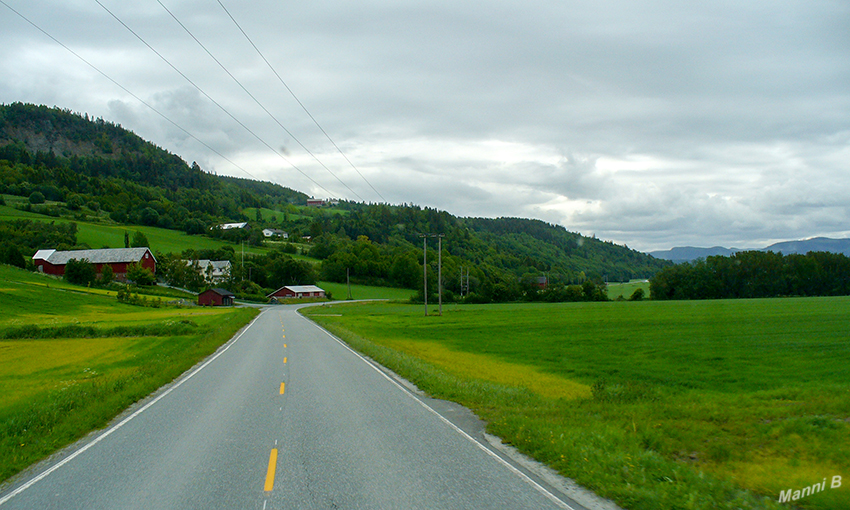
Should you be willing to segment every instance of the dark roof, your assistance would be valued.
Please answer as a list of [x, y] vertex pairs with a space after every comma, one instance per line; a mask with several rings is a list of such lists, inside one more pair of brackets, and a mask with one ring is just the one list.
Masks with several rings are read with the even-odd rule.
[[227, 297], [233, 297], [236, 295], [231, 292], [227, 290], [219, 288], [211, 288], [204, 292], [208, 292], [210, 291], [219, 294], [220, 296]]

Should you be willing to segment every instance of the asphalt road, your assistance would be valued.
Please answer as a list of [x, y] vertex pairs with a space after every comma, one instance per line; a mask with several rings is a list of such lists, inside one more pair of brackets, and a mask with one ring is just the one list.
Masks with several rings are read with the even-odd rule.
[[43, 464], [0, 493], [0, 509], [246, 509], [415, 508], [438, 509], [501, 508], [582, 508], [502, 457], [472, 433], [464, 432], [461, 414], [416, 395], [299, 314], [291, 307], [268, 308], [225, 348], [101, 432], [77, 444]]

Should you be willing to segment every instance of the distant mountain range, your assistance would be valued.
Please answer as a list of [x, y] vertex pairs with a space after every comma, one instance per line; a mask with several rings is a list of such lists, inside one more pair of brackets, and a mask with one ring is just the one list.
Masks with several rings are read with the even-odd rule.
[[792, 254], [803, 254], [813, 251], [839, 253], [850, 256], [850, 239], [836, 239], [820, 237], [805, 240], [787, 241], [773, 244], [763, 248], [750, 248], [746, 249], [736, 248], [728, 248], [717, 246], [709, 248], [691, 247], [676, 247], [669, 250], [655, 251], [648, 253], [656, 258], [672, 261], [676, 263], [685, 262], [716, 255], [727, 256], [743, 251], [765, 251], [780, 252], [785, 255]]

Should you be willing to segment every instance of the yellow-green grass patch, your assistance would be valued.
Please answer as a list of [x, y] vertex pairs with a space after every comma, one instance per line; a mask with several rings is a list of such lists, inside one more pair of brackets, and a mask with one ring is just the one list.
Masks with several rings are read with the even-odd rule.
[[590, 386], [540, 371], [527, 365], [511, 363], [489, 356], [453, 350], [434, 342], [417, 342], [397, 340], [388, 343], [389, 346], [439, 366], [449, 372], [458, 376], [484, 380], [505, 386], [522, 387], [547, 398], [560, 399], [590, 398], [591, 394]]

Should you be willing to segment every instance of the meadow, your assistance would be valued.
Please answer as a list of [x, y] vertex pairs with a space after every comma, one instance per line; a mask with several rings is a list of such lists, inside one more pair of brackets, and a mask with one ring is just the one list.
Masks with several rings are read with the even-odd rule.
[[647, 299], [650, 297], [650, 286], [648, 280], [634, 280], [624, 283], [610, 283], [606, 285], [607, 297], [612, 300], [620, 298], [625, 299], [629, 299], [638, 288], [643, 289], [644, 293], [644, 298]]
[[72, 286], [61, 280], [0, 265], [0, 480], [4, 480], [96, 428], [102, 427], [127, 407], [170, 381], [213, 352], [258, 313], [254, 308], [146, 308], [119, 303], [112, 292]]
[[[142, 232], [146, 236], [153, 251], [164, 253], [179, 253], [188, 248], [199, 249], [218, 249], [224, 246], [231, 246], [238, 255], [244, 247], [238, 244], [232, 244], [202, 235], [189, 235], [184, 232], [156, 227], [118, 224], [106, 219], [101, 222], [84, 221], [65, 217], [54, 217], [20, 210], [8, 205], [0, 205], [0, 221], [7, 221], [21, 219], [61, 223], [75, 222], [78, 228], [77, 239], [79, 243], [85, 243], [93, 249], [108, 248], [124, 248], [124, 233], [128, 232], [131, 239], [135, 231]], [[267, 248], [244, 245], [245, 253], [259, 254], [268, 252]], [[33, 254], [23, 254], [28, 257]]]
[[[631, 509], [686, 508], [770, 508], [845, 509], [850, 500], [850, 330], [847, 326], [850, 298], [838, 298], [657, 302], [628, 302], [444, 306], [444, 316], [423, 317], [421, 307], [401, 304], [335, 304], [333, 315], [324, 310], [314, 319], [358, 349], [406, 377], [431, 395], [460, 402], [488, 422], [489, 431], [581, 484]], [[819, 484], [826, 479], [826, 490], [779, 505], [780, 493]], [[830, 487], [834, 476], [844, 477], [842, 487]]]
[[[390, 287], [383, 287], [352, 284], [350, 288], [352, 300], [365, 300], [369, 299], [376, 300], [406, 301], [416, 294], [415, 290]], [[334, 300], [342, 301], [347, 299], [348, 295], [348, 287], [345, 283], [325, 282], [320, 282], [316, 284], [323, 289], [330, 292]]]

